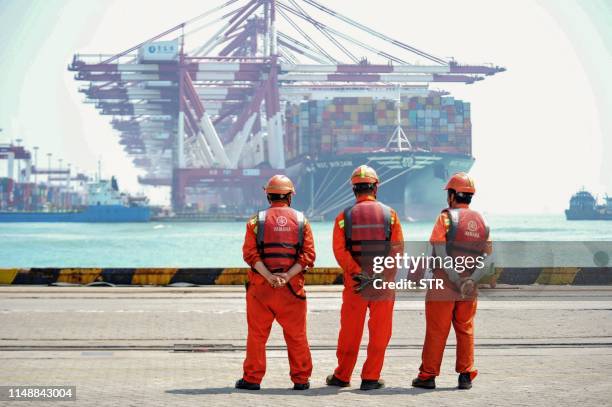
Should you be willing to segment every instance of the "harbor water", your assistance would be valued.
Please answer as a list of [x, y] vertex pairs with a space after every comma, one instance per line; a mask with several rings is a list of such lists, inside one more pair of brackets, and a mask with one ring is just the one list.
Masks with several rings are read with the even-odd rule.
[[[152, 222], [143, 224], [133, 223], [120, 224], [46, 223], [0, 224], [0, 268], [63, 267], [102, 267], [106, 268], [141, 267], [244, 267], [241, 249], [245, 228], [244, 222], [206, 223], [161, 223]], [[612, 237], [612, 222], [600, 221], [566, 221], [561, 214], [549, 215], [488, 215], [494, 241], [538, 241], [542, 242], [569, 241], [602, 241], [605, 245]], [[329, 222], [312, 222], [317, 252], [316, 267], [336, 267], [331, 247], [333, 223]], [[403, 224], [405, 241], [424, 241], [428, 239], [432, 226], [429, 221]]]

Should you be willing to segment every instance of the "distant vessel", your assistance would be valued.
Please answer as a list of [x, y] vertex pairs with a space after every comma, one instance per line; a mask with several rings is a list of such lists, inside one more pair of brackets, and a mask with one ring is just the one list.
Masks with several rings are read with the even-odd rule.
[[598, 204], [597, 199], [589, 192], [585, 190], [582, 190], [571, 196], [569, 209], [565, 209], [566, 219], [569, 220], [612, 220], [612, 198], [606, 196], [604, 204]]
[[56, 211], [51, 210], [35, 211], [0, 211], [0, 223], [5, 222], [79, 222], [85, 223], [142, 222], [148, 222], [151, 217], [151, 211], [148, 205], [140, 199], [133, 199], [120, 193], [116, 179], [112, 176], [111, 180], [100, 180], [87, 185], [87, 205], [76, 210]]

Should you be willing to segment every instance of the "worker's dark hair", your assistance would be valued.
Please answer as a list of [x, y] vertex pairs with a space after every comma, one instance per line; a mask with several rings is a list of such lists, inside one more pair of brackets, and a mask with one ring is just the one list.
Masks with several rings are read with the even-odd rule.
[[268, 193], [267, 196], [269, 201], [272, 202], [284, 201], [289, 202], [290, 200], [290, 195], [292, 194], [284, 194]]
[[455, 202], [463, 204], [470, 204], [473, 196], [471, 193], [459, 192], [453, 189], [449, 189], [448, 191], [448, 195], [450, 198], [453, 194], [455, 197]]
[[355, 195], [365, 194], [369, 194], [374, 192], [376, 184], [363, 183], [353, 184], [353, 191]]

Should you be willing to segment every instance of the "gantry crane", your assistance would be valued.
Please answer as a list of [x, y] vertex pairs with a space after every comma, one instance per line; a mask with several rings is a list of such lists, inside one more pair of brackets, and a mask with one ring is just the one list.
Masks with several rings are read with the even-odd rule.
[[[503, 71], [502, 67], [487, 65], [462, 65], [455, 61], [437, 57], [372, 29], [313, 0], [232, 0], [173, 27], [118, 54], [105, 56], [76, 54], [68, 69], [76, 72], [75, 78], [88, 84], [80, 89], [102, 114], [112, 116], [111, 125], [121, 133], [121, 143], [136, 165], [148, 171], [140, 182], [152, 185], [172, 185], [173, 204], [178, 209], [184, 206], [186, 189], [195, 186], [261, 185], [260, 179], [285, 169], [282, 104], [286, 102], [340, 96], [367, 96], [394, 99], [399, 91], [406, 95], [427, 95], [430, 83], [472, 83]], [[211, 27], [217, 28], [214, 34], [204, 41], [191, 41], [195, 34]], [[323, 17], [349, 29], [354, 35], [323, 22]]]

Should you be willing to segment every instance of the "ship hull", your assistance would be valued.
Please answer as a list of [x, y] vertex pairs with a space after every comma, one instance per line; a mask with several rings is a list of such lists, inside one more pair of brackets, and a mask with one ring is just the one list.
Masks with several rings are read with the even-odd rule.
[[140, 222], [148, 222], [151, 217], [151, 212], [149, 207], [139, 206], [128, 207], [120, 205], [98, 205], [96, 206], [90, 206], [80, 211], [68, 212], [0, 212], [0, 223], [7, 222], [15, 222], [19, 223], [24, 222], [61, 223], [117, 223]]
[[379, 200], [393, 207], [403, 219], [423, 221], [433, 220], [446, 205], [446, 196], [443, 189], [448, 176], [456, 172], [467, 172], [473, 166], [474, 158], [465, 155], [423, 152], [373, 152], [319, 157], [315, 160], [302, 160], [290, 164], [287, 171], [289, 176], [296, 181], [297, 192], [292, 206], [315, 218], [332, 219], [342, 210], [354, 202], [354, 197], [348, 181], [353, 170], [359, 165], [366, 164], [372, 166], [380, 176], [381, 182], [378, 193]]
[[565, 210], [566, 220], [577, 220], [575, 221], [582, 220], [605, 220], [612, 221], [612, 213], [608, 212], [602, 213], [595, 211], [581, 211]]

